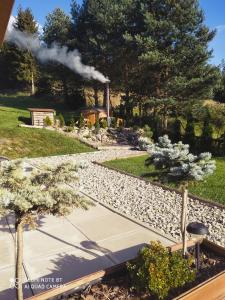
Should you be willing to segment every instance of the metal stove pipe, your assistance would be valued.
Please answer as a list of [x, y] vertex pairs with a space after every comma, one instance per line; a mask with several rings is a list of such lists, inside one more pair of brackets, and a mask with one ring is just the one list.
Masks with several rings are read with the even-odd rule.
[[106, 104], [107, 118], [107, 122], [109, 128], [111, 123], [110, 114], [110, 95], [109, 82], [106, 82], [105, 89], [106, 87], [105, 97], [106, 95]]

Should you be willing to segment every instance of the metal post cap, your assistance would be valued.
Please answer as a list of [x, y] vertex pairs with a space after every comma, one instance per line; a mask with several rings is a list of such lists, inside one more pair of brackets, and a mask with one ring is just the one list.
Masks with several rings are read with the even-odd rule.
[[209, 234], [208, 226], [207, 228], [203, 223], [197, 222], [192, 222], [187, 225], [187, 232], [191, 234], [200, 235], [205, 235]]

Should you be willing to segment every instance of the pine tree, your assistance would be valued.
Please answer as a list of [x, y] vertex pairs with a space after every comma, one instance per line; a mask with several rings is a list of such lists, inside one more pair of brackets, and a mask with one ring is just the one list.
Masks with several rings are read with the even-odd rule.
[[23, 249], [23, 235], [24, 227], [28, 224], [31, 228], [36, 228], [38, 224], [37, 220], [39, 216], [47, 215], [64, 216], [72, 212], [73, 209], [78, 208], [87, 209], [91, 203], [82, 197], [75, 191], [64, 184], [75, 182], [78, 179], [77, 174], [77, 167], [70, 163], [60, 165], [54, 168], [49, 168], [45, 167], [40, 171], [33, 169], [30, 175], [26, 174], [25, 170], [27, 163], [24, 161], [15, 161], [8, 164], [0, 164], [0, 213], [3, 214], [14, 213], [15, 217], [16, 245], [16, 276], [18, 288], [17, 289], [17, 300], [23, 300], [22, 275]]
[[[74, 0], [72, 4], [72, 15], [75, 33], [75, 46], [79, 49], [83, 56], [85, 62], [96, 67], [111, 80], [111, 87], [122, 92], [127, 96], [124, 99], [125, 104], [128, 103], [127, 108], [130, 104], [130, 93], [131, 77], [135, 64], [137, 64], [137, 56], [133, 47], [127, 47], [124, 36], [125, 34], [132, 26], [130, 18], [133, 14], [134, 10], [134, 1], [126, 0], [115, 1], [109, 0], [85, 0], [80, 8]], [[100, 88], [94, 84], [93, 84], [94, 89]]]
[[196, 181], [201, 181], [207, 176], [213, 173], [216, 168], [215, 161], [211, 160], [211, 154], [207, 152], [206, 153], [202, 153], [197, 156], [190, 153], [189, 146], [188, 144], [184, 144], [180, 142], [173, 144], [172, 145], [171, 141], [166, 134], [165, 136], [159, 138], [159, 142], [154, 145], [148, 146], [149, 157], [145, 162], [147, 166], [153, 164], [155, 168], [161, 171], [159, 178], [162, 182], [174, 181], [181, 190], [182, 192], [182, 207], [181, 228], [181, 232], [183, 240], [183, 255], [186, 251], [186, 236], [187, 214], [188, 186], [191, 182], [192, 183]]
[[[34, 95], [35, 89], [34, 83], [37, 77], [37, 64], [35, 59], [31, 53], [26, 50], [22, 50], [13, 45], [8, 45], [6, 49], [5, 57], [11, 74], [9, 78], [15, 88], [29, 89], [32, 92], [30, 93]], [[24, 10], [20, 7], [18, 10], [18, 14], [14, 26], [15, 29], [29, 33], [34, 34], [38, 34], [38, 27], [30, 9], [28, 8]]]
[[147, 95], [151, 94], [157, 98], [165, 98], [170, 96], [177, 100], [190, 99], [200, 99], [210, 94], [217, 79], [217, 73], [215, 68], [208, 64], [208, 60], [213, 53], [208, 49], [208, 43], [212, 40], [215, 35], [215, 31], [210, 31], [204, 23], [204, 15], [202, 11], [199, 7], [198, 0], [180, 0], [176, 1], [166, 0], [136, 0], [139, 22], [136, 34], [128, 33], [127, 40], [130, 41], [130, 46], [138, 48], [140, 65], [139, 81], [137, 77], [137, 83], [142, 91]]
[[48, 45], [51, 45], [52, 43], [56, 43], [62, 46], [69, 46], [69, 43], [72, 37], [72, 24], [70, 16], [66, 15], [64, 11], [59, 8], [57, 8], [51, 13], [50, 13], [46, 16], [46, 20], [45, 24], [43, 28], [43, 38], [44, 42]]
[[[86, 105], [85, 104], [83, 93], [83, 79], [79, 76], [67, 68], [60, 64], [52, 62], [46, 65], [42, 65], [42, 73], [39, 80], [38, 87], [40, 92], [51, 93], [64, 96], [66, 103], [71, 107], [76, 109]], [[70, 50], [74, 41], [72, 22], [71, 17], [59, 8], [57, 8], [52, 12], [47, 15], [45, 24], [43, 28], [43, 33], [42, 38], [48, 47], [49, 46], [54, 43], [58, 44], [61, 46], [67, 46]], [[43, 87], [46, 80], [49, 84], [44, 92]], [[59, 86], [56, 90], [55, 86]]]

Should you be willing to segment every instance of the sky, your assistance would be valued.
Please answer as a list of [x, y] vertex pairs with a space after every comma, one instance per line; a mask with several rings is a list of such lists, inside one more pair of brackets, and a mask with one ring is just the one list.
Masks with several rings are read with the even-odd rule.
[[[210, 62], [217, 65], [220, 64], [222, 59], [225, 59], [225, 0], [200, 0], [200, 7], [204, 10], [205, 16], [205, 22], [209, 28], [213, 29], [217, 29], [217, 34], [213, 41], [210, 43], [209, 48], [214, 50], [213, 57]], [[62, 8], [66, 13], [70, 13], [70, 0], [15, 0], [15, 2], [12, 14], [16, 17], [19, 4], [24, 8], [30, 7], [32, 11], [37, 22], [42, 26], [44, 25], [46, 15], [51, 12], [57, 7]], [[79, 0], [77, 2], [81, 4], [82, 0]]]

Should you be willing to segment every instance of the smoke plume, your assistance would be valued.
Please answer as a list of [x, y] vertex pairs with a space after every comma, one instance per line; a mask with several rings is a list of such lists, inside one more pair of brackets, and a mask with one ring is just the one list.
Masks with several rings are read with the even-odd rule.
[[8, 30], [6, 36], [6, 41], [13, 43], [20, 48], [28, 50], [39, 60], [44, 63], [44, 62], [53, 61], [60, 63], [66, 66], [86, 79], [92, 79], [97, 80], [103, 83], [109, 82], [108, 78], [107, 78], [101, 73], [91, 66], [83, 65], [81, 55], [78, 50], [69, 51], [67, 47], [65, 46], [62, 47], [56, 44], [52, 44], [51, 47], [47, 47], [42, 43], [40, 41], [37, 36], [16, 30], [15, 28], [11, 28], [11, 30]]

